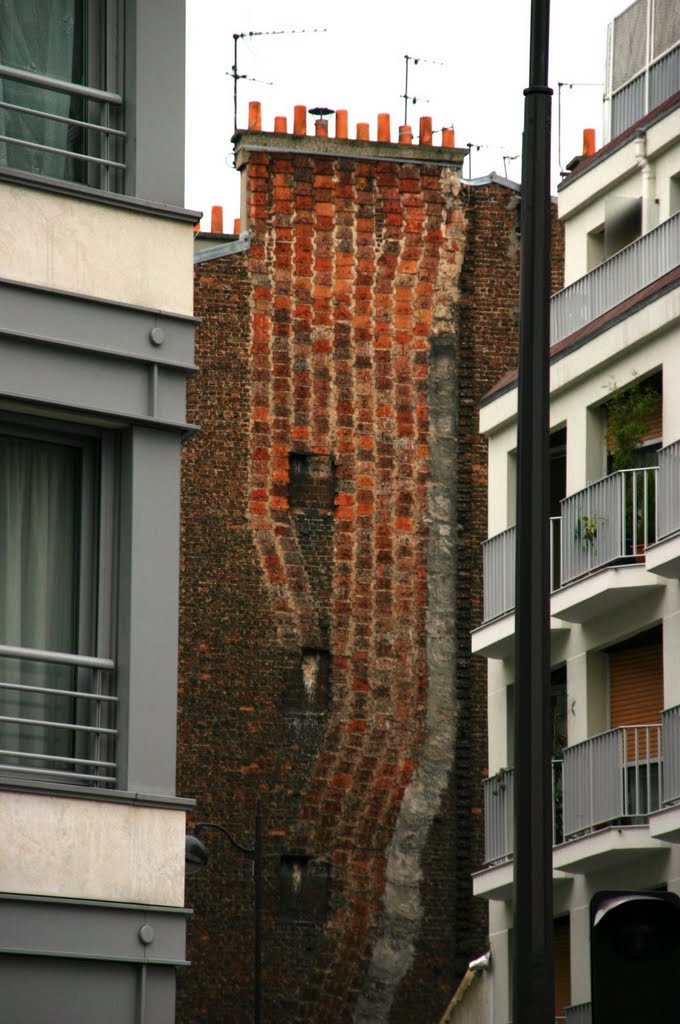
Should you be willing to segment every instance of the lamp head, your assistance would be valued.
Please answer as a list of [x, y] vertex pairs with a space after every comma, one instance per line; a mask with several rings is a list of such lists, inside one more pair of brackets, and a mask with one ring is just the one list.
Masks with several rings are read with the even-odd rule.
[[190, 833], [185, 836], [185, 875], [188, 877], [192, 876], [199, 872], [208, 862], [208, 853], [206, 848], [199, 838], [195, 835]]

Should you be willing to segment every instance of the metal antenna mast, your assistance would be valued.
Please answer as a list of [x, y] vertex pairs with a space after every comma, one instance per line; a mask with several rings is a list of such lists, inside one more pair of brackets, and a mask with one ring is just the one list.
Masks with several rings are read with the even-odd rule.
[[445, 66], [443, 62], [436, 61], [423, 58], [415, 57], [408, 55], [404, 55], [405, 65], [405, 80], [404, 93], [401, 97], [404, 101], [404, 125], [408, 120], [408, 108], [409, 100], [414, 104], [418, 101], [416, 96], [411, 97], [408, 92], [409, 70], [409, 64], [411, 61], [416, 65], [420, 63], [425, 63], [432, 64], [443, 67]]
[[[242, 39], [263, 36], [322, 33], [326, 32], [327, 28], [304, 28], [302, 29], [243, 32], [233, 34], [234, 47], [234, 59], [231, 71], [227, 72], [233, 79], [234, 125], [234, 133], [237, 129], [238, 99], [238, 81], [243, 78], [252, 81], [258, 81], [238, 72], [238, 42]], [[272, 85], [272, 82], [263, 82], [262, 84]]]
[[604, 90], [604, 83], [561, 82], [558, 82], [558, 165], [561, 173], [564, 174], [562, 163], [561, 151], [562, 137], [562, 127], [561, 108], [562, 104], [561, 97], [563, 88], [573, 89], [575, 87], [597, 87]]

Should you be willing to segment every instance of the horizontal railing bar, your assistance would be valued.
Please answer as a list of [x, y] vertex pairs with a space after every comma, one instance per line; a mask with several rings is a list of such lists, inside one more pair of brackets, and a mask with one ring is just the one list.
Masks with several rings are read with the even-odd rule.
[[0, 644], [0, 658], [35, 661], [53, 664], [69, 665], [73, 667], [91, 668], [111, 671], [115, 670], [115, 664], [111, 659], [46, 650], [14, 646], [12, 645]]
[[4, 101], [0, 101], [0, 108], [14, 111], [32, 116], [40, 117], [66, 124], [125, 138], [126, 132], [122, 130], [113, 128], [106, 126], [44, 111], [42, 111]]
[[120, 105], [122, 104], [122, 96], [116, 93], [105, 91], [26, 71], [6, 65], [0, 63], [0, 77], [6, 78], [43, 88], [75, 95], [83, 96], [95, 101]]
[[69, 772], [46, 768], [34, 768], [0, 763], [0, 772], [5, 772], [9, 771], [21, 773], [28, 773], [35, 774], [39, 772], [41, 776], [49, 775], [53, 776], [57, 776], [71, 780], [76, 779], [81, 779], [100, 784], [104, 782], [109, 783], [116, 783], [116, 776], [100, 775], [83, 772]]
[[78, 725], [70, 723], [55, 722], [47, 720], [31, 719], [9, 716], [0, 715], [0, 722], [24, 725], [31, 727], [50, 728], [60, 729], [69, 731], [86, 732], [110, 735], [117, 735], [117, 729], [111, 728], [92, 726]]
[[0, 135], [0, 142], [18, 145], [44, 152], [75, 159], [99, 165], [121, 169], [125, 170], [126, 164], [120, 162], [106, 159], [46, 145], [5, 135]]
[[34, 753], [19, 751], [0, 749], [0, 757], [5, 756], [30, 759], [51, 761], [64, 763], [89, 765], [97, 767], [108, 767], [115, 768], [117, 763], [91, 759]]
[[0, 682], [0, 689], [7, 689], [33, 693], [39, 693], [54, 696], [62, 696], [114, 703], [118, 703], [118, 697], [116, 696], [85, 692], [81, 691], [68, 690], [14, 683]]

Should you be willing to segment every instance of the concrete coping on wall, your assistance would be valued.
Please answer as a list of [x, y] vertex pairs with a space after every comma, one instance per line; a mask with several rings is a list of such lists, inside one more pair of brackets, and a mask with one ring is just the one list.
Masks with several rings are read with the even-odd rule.
[[467, 148], [446, 147], [423, 144], [408, 144], [378, 141], [341, 139], [318, 136], [298, 135], [257, 131], [238, 131], [233, 137], [236, 168], [240, 169], [248, 163], [248, 153], [253, 152], [269, 152], [273, 154], [304, 155], [317, 157], [344, 158], [359, 161], [397, 162], [403, 164], [427, 164], [451, 167], [459, 172], [468, 153]]

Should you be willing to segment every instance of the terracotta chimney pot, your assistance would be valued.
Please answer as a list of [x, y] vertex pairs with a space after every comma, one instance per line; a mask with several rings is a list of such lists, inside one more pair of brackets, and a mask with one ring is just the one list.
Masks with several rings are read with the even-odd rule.
[[591, 128], [587, 128], [583, 130], [583, 156], [592, 156], [596, 151], [596, 140], [595, 129]]
[[429, 116], [420, 116], [420, 133], [419, 142], [423, 145], [432, 145], [432, 118]]
[[258, 101], [249, 101], [248, 126], [249, 130], [254, 131], [261, 131], [261, 103]]
[[400, 144], [412, 144], [413, 138], [412, 130], [410, 125], [404, 125], [399, 127], [399, 140], [398, 140]]
[[449, 148], [455, 148], [455, 134], [453, 128], [442, 128], [442, 147]]
[[276, 116], [274, 120], [274, 129], [275, 133], [281, 133], [286, 134], [288, 129], [287, 128], [287, 118], [283, 116]]
[[293, 133], [297, 136], [305, 136], [307, 133], [306, 129], [307, 123], [307, 106], [299, 105], [294, 106], [294, 124]]
[[315, 136], [328, 138], [328, 121], [322, 118], [320, 118], [315, 121]]
[[377, 129], [378, 133], [378, 142], [391, 142], [390, 116], [388, 113], [378, 113], [378, 125]]
[[348, 114], [347, 110], [337, 110], [335, 116], [335, 137], [338, 139], [348, 139]]
[[356, 130], [356, 137], [358, 141], [370, 141], [370, 135], [369, 124], [366, 122], [357, 123]]
[[213, 205], [211, 209], [211, 233], [223, 233], [223, 207], [220, 205]]
[[238, 235], [240, 235], [240, 218], [235, 218], [234, 221], [233, 230], [233, 234]]

